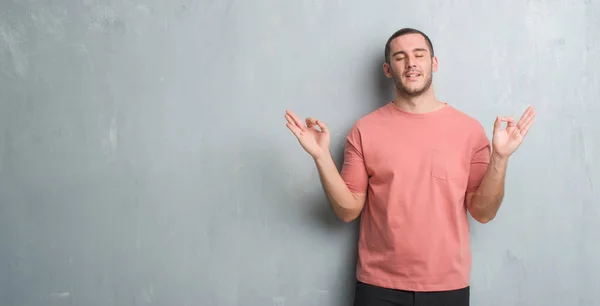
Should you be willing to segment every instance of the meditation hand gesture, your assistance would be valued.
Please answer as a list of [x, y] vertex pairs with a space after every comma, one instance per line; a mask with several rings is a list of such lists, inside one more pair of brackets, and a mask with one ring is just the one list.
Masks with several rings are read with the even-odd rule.
[[[330, 138], [330, 134], [326, 125], [321, 121], [311, 118], [306, 118], [306, 125], [292, 112], [288, 110], [285, 115], [285, 117], [288, 123], [286, 125], [292, 132], [295, 135], [302, 146], [315, 160], [329, 154]], [[316, 129], [318, 125], [319, 129]]]
[[[534, 109], [531, 105], [525, 111], [519, 121], [515, 124], [513, 117], [497, 117], [494, 124], [493, 139], [492, 138], [493, 153], [497, 156], [505, 159], [515, 152], [522, 142], [533, 122], [536, 114]], [[502, 129], [502, 122], [507, 122], [507, 128]]]

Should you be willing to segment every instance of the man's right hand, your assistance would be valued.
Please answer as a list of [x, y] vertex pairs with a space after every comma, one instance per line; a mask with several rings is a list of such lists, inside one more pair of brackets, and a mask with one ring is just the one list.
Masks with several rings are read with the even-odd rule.
[[[311, 118], [306, 118], [306, 124], [303, 123], [293, 112], [288, 110], [285, 115], [285, 117], [288, 123], [286, 125], [292, 132], [295, 135], [302, 146], [315, 160], [324, 157], [329, 154], [330, 138], [330, 134], [326, 124], [319, 120]], [[318, 125], [319, 129], [316, 129]]]
[[353, 194], [341, 176], [330, 153], [330, 133], [328, 128], [324, 122], [308, 117], [305, 124], [292, 112], [288, 110], [285, 115], [287, 122], [286, 126], [293, 132], [302, 146], [313, 158], [318, 169], [319, 175], [325, 194], [335, 213], [339, 218], [345, 222], [349, 222], [357, 218], [360, 214], [364, 206], [367, 193]]

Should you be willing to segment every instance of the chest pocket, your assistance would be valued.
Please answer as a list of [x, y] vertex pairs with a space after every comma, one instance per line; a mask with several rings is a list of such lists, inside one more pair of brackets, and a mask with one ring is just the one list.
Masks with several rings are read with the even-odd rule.
[[431, 149], [431, 176], [439, 180], [446, 181], [461, 179], [467, 179], [469, 170], [469, 161], [455, 150], [447, 151], [439, 149]]

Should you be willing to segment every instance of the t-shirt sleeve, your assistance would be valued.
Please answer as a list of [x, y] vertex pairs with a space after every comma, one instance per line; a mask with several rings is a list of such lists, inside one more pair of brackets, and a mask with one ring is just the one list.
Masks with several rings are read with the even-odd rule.
[[481, 183], [486, 172], [490, 161], [490, 157], [491, 149], [490, 142], [485, 133], [483, 127], [480, 127], [475, 140], [474, 144], [473, 153], [470, 164], [470, 169], [468, 182], [467, 189], [467, 193], [475, 192]]
[[359, 128], [355, 125], [348, 134], [346, 138], [344, 152], [344, 159], [341, 172], [342, 179], [344, 180], [349, 189], [352, 193], [361, 194], [366, 193], [368, 184], [368, 174], [365, 165], [362, 147], [362, 141]]

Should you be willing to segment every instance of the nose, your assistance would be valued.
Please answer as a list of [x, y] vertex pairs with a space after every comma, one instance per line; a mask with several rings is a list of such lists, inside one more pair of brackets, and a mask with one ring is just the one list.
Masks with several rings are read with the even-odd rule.
[[406, 66], [407, 69], [416, 67], [416, 64], [413, 62], [415, 61], [412, 57], [408, 56], [410, 57], [407, 57]]

